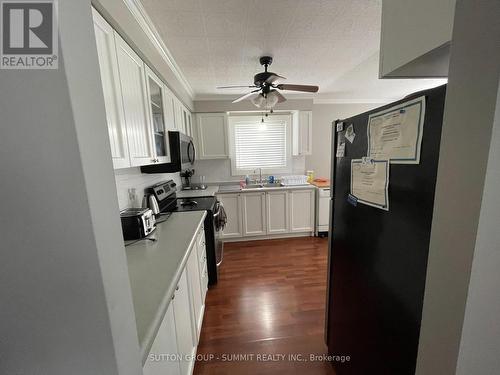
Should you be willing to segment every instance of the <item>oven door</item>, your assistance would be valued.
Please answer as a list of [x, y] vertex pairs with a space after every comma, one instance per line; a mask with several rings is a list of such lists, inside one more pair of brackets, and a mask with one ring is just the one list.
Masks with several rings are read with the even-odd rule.
[[181, 170], [190, 169], [194, 163], [196, 159], [196, 152], [194, 143], [192, 138], [183, 134], [180, 134], [180, 154]]

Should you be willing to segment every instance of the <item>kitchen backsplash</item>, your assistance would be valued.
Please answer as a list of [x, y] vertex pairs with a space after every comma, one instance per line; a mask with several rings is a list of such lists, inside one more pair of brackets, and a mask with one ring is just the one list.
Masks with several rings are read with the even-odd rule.
[[[115, 177], [118, 200], [120, 210], [131, 207], [140, 207], [142, 203], [142, 199], [144, 195], [144, 190], [148, 187], [156, 183], [167, 180], [173, 179], [179, 186], [181, 182], [179, 173], [147, 174], [141, 173], [140, 168], [136, 167], [137, 168], [131, 168], [115, 170]], [[133, 200], [129, 200], [129, 189], [133, 188], [137, 189]]]
[[[238, 181], [243, 177], [239, 176], [231, 176], [231, 166], [230, 159], [215, 159], [213, 160], [197, 160], [193, 168], [195, 169], [195, 174], [192, 179], [194, 183], [198, 182], [199, 176], [203, 175], [206, 179], [205, 181], [209, 183], [218, 183], [228, 181]], [[292, 157], [292, 172], [289, 174], [305, 174], [305, 156]]]

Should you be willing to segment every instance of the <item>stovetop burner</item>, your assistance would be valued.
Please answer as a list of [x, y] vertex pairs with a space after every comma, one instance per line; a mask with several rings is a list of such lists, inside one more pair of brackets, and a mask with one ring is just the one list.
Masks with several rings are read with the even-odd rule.
[[198, 205], [198, 202], [194, 200], [180, 200], [179, 203], [182, 207], [194, 207]]

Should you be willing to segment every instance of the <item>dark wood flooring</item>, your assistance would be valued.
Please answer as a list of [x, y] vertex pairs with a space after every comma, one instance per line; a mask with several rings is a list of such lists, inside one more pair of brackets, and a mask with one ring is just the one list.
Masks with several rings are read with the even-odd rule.
[[220, 270], [218, 284], [210, 289], [207, 295], [205, 314], [198, 351], [205, 358], [196, 362], [194, 373], [219, 375], [232, 374], [335, 374], [330, 363], [320, 360], [310, 361], [310, 354], [322, 355], [328, 352], [323, 340], [327, 261], [327, 240], [313, 237], [230, 243], [225, 243], [224, 260]]

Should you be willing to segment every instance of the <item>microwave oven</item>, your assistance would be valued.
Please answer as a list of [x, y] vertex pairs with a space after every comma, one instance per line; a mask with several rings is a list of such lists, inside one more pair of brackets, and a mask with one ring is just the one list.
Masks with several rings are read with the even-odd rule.
[[141, 168], [141, 172], [146, 173], [169, 173], [178, 172], [192, 168], [193, 165], [196, 159], [196, 149], [192, 138], [178, 131], [168, 131], [171, 158], [171, 162], [167, 163], [143, 166]]

